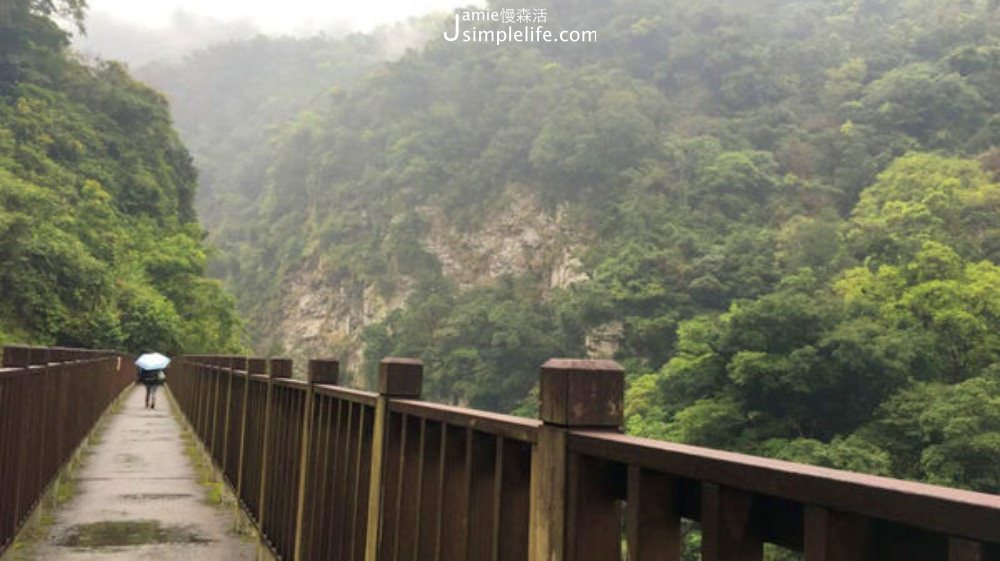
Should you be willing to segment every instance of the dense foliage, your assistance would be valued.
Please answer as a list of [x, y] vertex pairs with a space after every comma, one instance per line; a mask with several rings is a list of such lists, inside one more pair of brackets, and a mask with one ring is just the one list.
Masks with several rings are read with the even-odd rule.
[[0, 342], [12, 341], [139, 350], [153, 348], [167, 352], [240, 348], [240, 330], [232, 302], [217, 282], [203, 277], [207, 257], [193, 207], [196, 176], [190, 157], [172, 130], [168, 109], [161, 95], [130, 78], [123, 66], [109, 61], [86, 66], [68, 54], [66, 34], [47, 16], [66, 15], [82, 25], [83, 2], [5, 2], [0, 17], [0, 260]]
[[[587, 334], [602, 326], [621, 325], [617, 355], [629, 373], [628, 429], [640, 434], [985, 490], [1000, 491], [1000, 328], [1000, 186], [1000, 16], [995, 2], [935, 0], [547, 1], [550, 28], [598, 30], [597, 44], [451, 44], [438, 39], [337, 89], [269, 136], [274, 147], [253, 180], [254, 215], [219, 220], [233, 249], [217, 264], [259, 330], [273, 328], [287, 281], [295, 271], [310, 267], [347, 292], [371, 286], [389, 295], [404, 280], [412, 287], [407, 306], [366, 330], [366, 372], [385, 354], [421, 355], [427, 364], [429, 398], [502, 410], [530, 411], [538, 363], [547, 356], [584, 354]], [[568, 216], [591, 240], [580, 257], [589, 281], [554, 290], [536, 272], [508, 278], [495, 284], [461, 291], [422, 241], [430, 224], [420, 209], [433, 205], [471, 232], [514, 185]], [[244, 172], [235, 148], [201, 162], [215, 174]], [[212, 129], [213, 114], [204, 110], [184, 117]]]
[[266, 188], [267, 169], [275, 157], [280, 126], [302, 112], [321, 106], [357, 81], [378, 63], [395, 54], [409, 40], [415, 40], [422, 32], [412, 25], [385, 28], [368, 35], [355, 34], [337, 41], [322, 37], [308, 39], [257, 37], [251, 40], [217, 44], [180, 61], [159, 61], [135, 69], [138, 77], [169, 94], [171, 107], [187, 147], [201, 164], [197, 202], [200, 220], [207, 225], [211, 242], [233, 261], [240, 248], [233, 240], [247, 240], [257, 215], [258, 200]]

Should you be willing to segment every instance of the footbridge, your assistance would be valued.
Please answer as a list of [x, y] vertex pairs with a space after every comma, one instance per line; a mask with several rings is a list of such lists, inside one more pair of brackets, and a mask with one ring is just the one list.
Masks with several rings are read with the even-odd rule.
[[[300, 561], [639, 561], [804, 559], [808, 561], [1000, 561], [1000, 496], [966, 491], [622, 435], [624, 373], [614, 361], [553, 359], [540, 366], [540, 418], [528, 419], [421, 401], [423, 366], [417, 359], [391, 358], [382, 361], [375, 393], [341, 386], [337, 360], [308, 360], [305, 379], [294, 378], [292, 360], [203, 355], [179, 357], [169, 368], [168, 389], [181, 415], [176, 422], [189, 427], [259, 536], [259, 547], [278, 559]], [[132, 380], [131, 357], [111, 352], [6, 347], [0, 378], [0, 549], [8, 545], [73, 449]]]

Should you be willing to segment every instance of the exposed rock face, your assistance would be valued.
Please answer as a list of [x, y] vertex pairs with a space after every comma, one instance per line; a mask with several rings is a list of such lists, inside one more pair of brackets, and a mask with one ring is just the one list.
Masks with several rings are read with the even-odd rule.
[[579, 282], [584, 282], [590, 278], [583, 270], [583, 264], [578, 258], [574, 257], [571, 249], [567, 247], [563, 249], [562, 253], [550, 270], [549, 283], [550, 288], [563, 288]]
[[534, 196], [513, 188], [507, 198], [508, 204], [500, 207], [483, 220], [483, 227], [475, 232], [462, 232], [450, 225], [441, 208], [424, 207], [419, 210], [431, 226], [429, 236], [424, 240], [426, 249], [439, 259], [445, 276], [454, 281], [463, 289], [484, 285], [508, 274], [541, 273], [550, 279], [550, 288], [563, 287], [587, 279], [579, 260], [573, 256], [584, 248], [583, 234], [573, 229], [561, 208], [554, 215], [542, 209]]
[[603, 324], [594, 328], [587, 333], [585, 342], [588, 358], [600, 358], [604, 359], [613, 358], [620, 346], [624, 335], [624, 326], [621, 322], [617, 321]]
[[[361, 333], [367, 325], [380, 321], [391, 311], [402, 307], [412, 288], [406, 278], [400, 280], [395, 291], [387, 298], [383, 298], [373, 287], [351, 279], [331, 279], [315, 267], [306, 267], [291, 275], [282, 307], [284, 313], [268, 343], [279, 346], [303, 368], [307, 359], [322, 356], [340, 358], [343, 376], [356, 371], [362, 360]], [[344, 381], [356, 385], [362, 381], [348, 378]]]
[[[431, 227], [422, 244], [441, 263], [443, 274], [463, 289], [486, 285], [503, 276], [534, 273], [548, 280], [549, 288], [564, 287], [587, 280], [577, 255], [585, 248], [585, 236], [569, 225], [564, 212], [547, 213], [531, 195], [513, 190], [506, 197], [507, 202], [485, 217], [479, 231], [463, 232], [453, 226], [443, 210], [434, 206], [418, 209]], [[404, 306], [413, 286], [412, 279], [402, 275], [392, 279], [395, 289], [387, 296], [373, 286], [354, 279], [328, 277], [315, 263], [304, 267], [290, 276], [281, 308], [283, 315], [275, 321], [275, 330], [262, 344], [266, 347], [279, 346], [303, 368], [308, 357], [329, 356], [341, 358], [344, 375], [358, 370], [362, 362], [363, 348], [360, 336], [366, 326], [382, 320], [391, 312]], [[344, 379], [353, 385], [361, 381]]]

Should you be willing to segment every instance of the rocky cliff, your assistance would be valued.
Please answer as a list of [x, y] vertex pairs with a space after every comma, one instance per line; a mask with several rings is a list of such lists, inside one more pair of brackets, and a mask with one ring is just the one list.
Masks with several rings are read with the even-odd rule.
[[[547, 280], [547, 288], [560, 288], [588, 280], [579, 257], [586, 247], [590, 234], [571, 224], [565, 208], [546, 211], [530, 190], [521, 186], [511, 186], [499, 204], [484, 216], [479, 228], [469, 230], [458, 227], [441, 207], [422, 206], [417, 210], [429, 227], [420, 245], [438, 261], [443, 275], [462, 290], [487, 286], [506, 276], [530, 275]], [[388, 291], [380, 290], [375, 283], [329, 274], [313, 261], [289, 275], [273, 331], [263, 333], [258, 345], [258, 352], [278, 349], [302, 364], [307, 357], [334, 356], [342, 359], [342, 369], [355, 377], [362, 360], [363, 346], [361, 335], [366, 327], [384, 319], [392, 312], [404, 307], [413, 290], [414, 279], [404, 271], [394, 274]], [[589, 345], [595, 355], [608, 356], [613, 352], [613, 336], [603, 331], [594, 335]]]

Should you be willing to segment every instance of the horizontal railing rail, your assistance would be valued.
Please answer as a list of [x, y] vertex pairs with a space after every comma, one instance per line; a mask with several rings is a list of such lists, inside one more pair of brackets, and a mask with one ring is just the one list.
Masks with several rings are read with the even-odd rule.
[[128, 356], [111, 351], [15, 346], [6, 346], [3, 350], [3, 361], [0, 370], [0, 555], [7, 549], [57, 475], [110, 404], [134, 378], [134, 369]]
[[481, 411], [472, 409], [412, 400], [392, 400], [390, 408], [391, 412], [447, 423], [454, 426], [465, 427], [528, 443], [534, 443], [537, 438], [537, 430], [542, 425], [540, 421], [514, 416]]
[[702, 561], [762, 560], [765, 543], [800, 552], [806, 561], [980, 561], [1000, 559], [1000, 496], [970, 492], [622, 435], [624, 379], [622, 369], [612, 361], [551, 360], [541, 368], [539, 421], [420, 401], [422, 365], [413, 359], [387, 359], [381, 363], [378, 392], [366, 392], [338, 386], [338, 363], [332, 360], [309, 360], [307, 381], [291, 380], [291, 360], [200, 356], [177, 361], [168, 380], [176, 400], [273, 552], [282, 559], [329, 561], [506, 560], [561, 561], [680, 561], [687, 529], [699, 530]]
[[[809, 552], [806, 559], [1000, 559], [987, 545], [1000, 542], [1000, 505], [996, 496], [695, 447], [601, 432], [572, 431], [567, 445], [581, 469], [605, 474], [597, 489], [583, 489], [590, 483], [581, 480], [578, 496], [599, 496], [605, 489], [607, 502], [623, 501], [626, 509], [626, 525], [637, 532], [627, 538], [635, 559], [661, 559], [645, 549], [659, 549], [665, 536], [680, 539], [682, 518], [701, 522], [703, 548], [719, 550], [714, 559], [745, 558], [738, 551], [759, 551], [763, 543], [772, 543], [792, 550]], [[618, 547], [618, 521], [615, 505], [609, 504], [602, 534], [601, 523], [590, 520], [578, 546], [592, 553]], [[651, 536], [655, 545], [645, 547], [641, 535]], [[970, 558], [959, 553], [968, 549], [980, 552]], [[737, 512], [738, 523], [724, 523]], [[605, 558], [589, 554], [576, 558], [597, 559]], [[983, 557], [990, 550], [995, 557]]]

